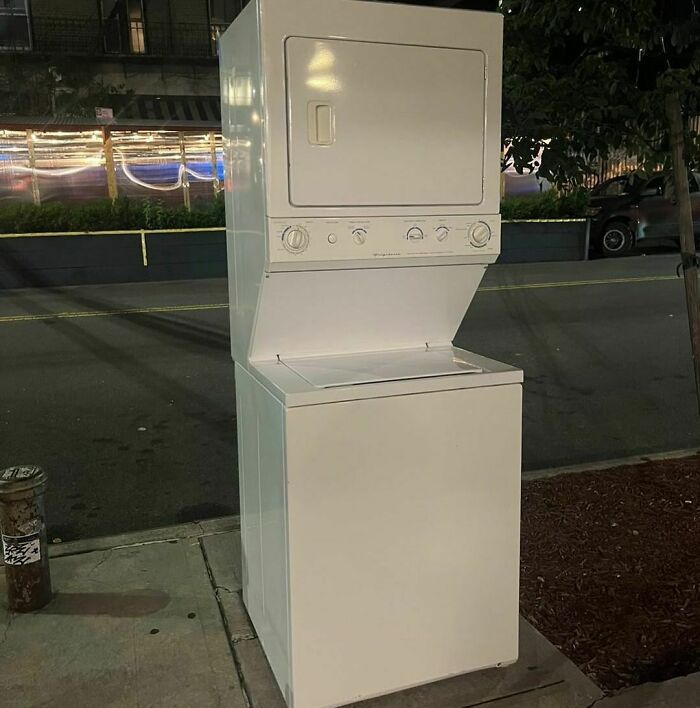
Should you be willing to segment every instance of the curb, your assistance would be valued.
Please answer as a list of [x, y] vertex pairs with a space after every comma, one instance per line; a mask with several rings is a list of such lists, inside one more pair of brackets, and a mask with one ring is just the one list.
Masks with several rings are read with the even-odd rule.
[[553, 477], [563, 474], [569, 474], [590, 471], [602, 471], [620, 467], [635, 465], [646, 462], [668, 459], [676, 459], [700, 455], [700, 448], [689, 448], [678, 450], [638, 455], [622, 458], [565, 466], [522, 472], [522, 481], [529, 481]]
[[240, 518], [236, 515], [216, 518], [141, 531], [81, 540], [49, 544], [49, 554], [51, 558], [108, 550], [119, 548], [215, 535], [240, 529]]

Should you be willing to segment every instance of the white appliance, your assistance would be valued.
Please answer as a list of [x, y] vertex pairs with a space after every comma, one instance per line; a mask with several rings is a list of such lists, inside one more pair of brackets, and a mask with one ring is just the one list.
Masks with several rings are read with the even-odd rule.
[[289, 708], [337, 706], [469, 671], [513, 662], [517, 655], [521, 409], [522, 371], [451, 346], [453, 337], [489, 263], [496, 261], [500, 246], [499, 185], [502, 18], [495, 14], [345, 0], [252, 0], [221, 40], [222, 114], [225, 137], [232, 354], [235, 361], [245, 603]]

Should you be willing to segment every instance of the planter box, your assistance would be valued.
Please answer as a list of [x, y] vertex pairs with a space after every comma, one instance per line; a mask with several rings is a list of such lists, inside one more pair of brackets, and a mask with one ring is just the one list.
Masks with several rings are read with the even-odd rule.
[[502, 235], [501, 254], [497, 263], [513, 263], [559, 261], [586, 260], [588, 256], [589, 244], [588, 220], [575, 221], [518, 221], [504, 222], [502, 226]]
[[172, 280], [227, 276], [227, 264], [225, 230], [218, 231], [167, 233], [146, 233], [146, 249], [148, 265], [144, 265], [140, 234], [129, 233], [108, 235], [25, 237], [0, 239], [0, 289], [110, 283]]

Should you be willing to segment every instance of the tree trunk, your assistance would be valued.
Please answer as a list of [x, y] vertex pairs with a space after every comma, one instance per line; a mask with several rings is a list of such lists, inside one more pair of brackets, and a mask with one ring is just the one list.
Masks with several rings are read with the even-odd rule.
[[670, 92], [666, 98], [666, 111], [670, 132], [674, 181], [679, 213], [679, 229], [681, 254], [692, 349], [698, 405], [700, 410], [700, 313], [698, 297], [698, 266], [696, 256], [693, 219], [689, 190], [688, 171], [684, 155], [684, 144], [685, 134], [682, 111], [678, 92]]

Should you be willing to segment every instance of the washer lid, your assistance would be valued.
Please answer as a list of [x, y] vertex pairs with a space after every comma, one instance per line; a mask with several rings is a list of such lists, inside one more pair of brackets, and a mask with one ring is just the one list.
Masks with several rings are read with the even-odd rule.
[[390, 381], [474, 373], [479, 373], [483, 371], [481, 367], [471, 364], [463, 358], [460, 352], [452, 347], [432, 348], [366, 352], [343, 355], [321, 356], [285, 359], [281, 360], [286, 366], [317, 388], [324, 388]]

